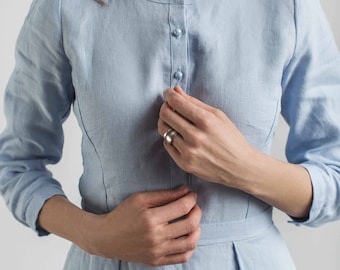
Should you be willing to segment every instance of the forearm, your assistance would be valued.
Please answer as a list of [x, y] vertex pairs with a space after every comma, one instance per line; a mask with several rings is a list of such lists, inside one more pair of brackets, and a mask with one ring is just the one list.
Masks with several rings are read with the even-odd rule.
[[307, 217], [312, 203], [313, 193], [311, 181], [307, 170], [301, 166], [292, 164], [275, 159], [256, 150], [253, 150], [251, 157], [247, 162], [242, 165], [245, 167], [240, 170], [243, 176], [239, 182], [239, 188], [249, 193], [275, 207], [283, 211], [292, 217], [301, 218]]
[[89, 251], [90, 246], [88, 245], [88, 241], [85, 237], [89, 237], [85, 231], [86, 227], [88, 230], [92, 225], [95, 219], [95, 215], [87, 212], [79, 208], [70, 202], [63, 196], [55, 196], [46, 201], [39, 215], [38, 221], [38, 225], [42, 228], [49, 232], [59, 236], [70, 241], [74, 243], [83, 249]]
[[[200, 236], [200, 229], [199, 224], [201, 217], [201, 211], [196, 203], [197, 196], [182, 185], [179, 189], [136, 193], [130, 196], [112, 211], [106, 214], [100, 215], [91, 214], [80, 209], [71, 203], [64, 196], [55, 196], [45, 202], [39, 216], [38, 225], [48, 231], [71, 241], [90, 254], [102, 257], [146, 264], [154, 266], [187, 262], [193, 253]], [[184, 216], [180, 221], [168, 223], [169, 221], [178, 219]]]

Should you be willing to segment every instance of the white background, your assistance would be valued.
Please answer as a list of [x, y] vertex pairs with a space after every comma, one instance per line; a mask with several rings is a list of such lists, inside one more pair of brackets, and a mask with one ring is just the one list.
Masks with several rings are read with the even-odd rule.
[[[0, 269], [7, 270], [23, 270], [27, 269], [42, 270], [57, 270], [62, 268], [70, 243], [52, 235], [47, 237], [39, 238], [32, 231], [15, 221], [5, 206], [4, 201], [0, 198]], [[296, 227], [287, 223], [287, 215], [275, 210], [274, 215], [275, 222], [281, 231], [283, 236], [286, 240], [293, 257], [299, 270], [340, 270], [340, 222], [336, 222], [317, 228]], [[32, 1], [2, 1], [0, 12], [0, 112], [0, 130], [4, 129], [5, 123], [3, 112], [3, 94], [6, 84], [14, 66], [14, 48], [16, 39], [31, 2]], [[82, 171], [80, 153], [80, 132], [72, 114], [65, 124], [65, 145], [63, 159], [58, 165], [52, 168], [56, 178], [60, 180], [70, 200], [79, 205], [80, 199], [77, 188], [77, 181]], [[332, 26], [337, 43], [340, 48], [340, 16], [336, 16], [340, 13], [340, 2], [336, 0], [321, 0], [322, 4]], [[287, 125], [281, 120], [273, 149], [273, 155], [284, 160], [284, 146], [287, 134]]]

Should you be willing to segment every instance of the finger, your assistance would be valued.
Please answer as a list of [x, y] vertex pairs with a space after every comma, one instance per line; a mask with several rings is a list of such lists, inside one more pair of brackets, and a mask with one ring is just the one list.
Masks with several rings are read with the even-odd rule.
[[[186, 146], [184, 141], [183, 140], [182, 136], [178, 131], [176, 135], [172, 137], [172, 141], [171, 145], [164, 141], [164, 145], [167, 150], [168, 150], [169, 147], [176, 148], [175, 151], [176, 149], [179, 153], [183, 149], [185, 152], [185, 148], [182, 147], [185, 147]], [[165, 123], [165, 122], [160, 119], [158, 121], [158, 129], [159, 133], [163, 138], [164, 136], [164, 135], [171, 127]], [[175, 149], [169, 149], [170, 151]]]
[[167, 235], [167, 239], [176, 239], [181, 237], [186, 236], [194, 232], [199, 226], [200, 221], [202, 216], [202, 213], [197, 204], [192, 210], [186, 217], [168, 225], [165, 232]]
[[171, 145], [164, 141], [163, 143], [164, 147], [173, 160], [176, 162], [180, 160], [183, 151], [186, 151], [187, 147], [184, 142], [180, 135], [176, 135], [178, 136], [173, 137]]
[[[158, 131], [159, 133], [163, 138], [164, 139], [166, 133], [170, 131], [168, 130], [174, 129], [165, 122], [161, 119], [159, 117], [158, 121], [157, 126], [158, 124]], [[174, 137], [180, 133], [176, 130], [177, 134]]]
[[167, 247], [164, 251], [164, 256], [160, 257], [153, 265], [165, 265], [185, 263], [188, 262], [194, 252], [200, 237], [201, 233], [201, 229], [199, 226], [193, 233], [187, 236], [172, 240], [167, 243]]
[[195, 104], [205, 110], [213, 112], [215, 109], [214, 107], [210, 106], [207, 104], [194, 97], [189, 95], [184, 92], [182, 88], [178, 85], [177, 84], [174, 88], [175, 92], [176, 92], [181, 95], [189, 101]]
[[200, 238], [201, 232], [201, 227], [196, 227], [198, 228], [191, 233], [186, 236], [180, 237], [181, 238], [171, 240], [168, 245], [166, 251], [169, 254], [177, 254], [184, 253], [189, 251], [193, 251], [195, 249]]
[[169, 106], [171, 110], [176, 112], [194, 124], [200, 127], [201, 120], [206, 118], [216, 109], [194, 98], [187, 95], [181, 94], [171, 89], [167, 89], [164, 93], [164, 97]]
[[163, 137], [164, 137], [164, 135], [171, 127], [165, 122], [159, 118], [158, 121], [157, 125], [159, 134]]
[[193, 208], [196, 204], [197, 199], [197, 195], [192, 192], [188, 193], [182, 197], [165, 205], [151, 209], [151, 212], [153, 216], [158, 221], [155, 221], [159, 224], [167, 224], [171, 221], [179, 218], [183, 216], [188, 214]]
[[141, 196], [141, 199], [146, 206], [146, 207], [151, 208], [162, 206], [177, 200], [189, 193], [189, 190], [187, 186], [183, 185], [176, 189], [170, 190], [153, 191], [149, 192], [145, 192], [139, 193], [139, 196]]
[[175, 112], [175, 111], [179, 114], [193, 123], [196, 123], [197, 119], [197, 114], [200, 114], [201, 108], [195, 104], [191, 102], [186, 98], [172, 89], [167, 89], [164, 93], [164, 97], [166, 102], [171, 110]]
[[167, 103], [164, 103], [161, 108], [159, 116], [162, 121], [168, 126], [171, 127], [181, 134], [184, 139], [185, 140], [188, 136], [188, 134], [192, 134], [196, 131], [196, 127], [187, 119], [177, 112], [172, 109]]

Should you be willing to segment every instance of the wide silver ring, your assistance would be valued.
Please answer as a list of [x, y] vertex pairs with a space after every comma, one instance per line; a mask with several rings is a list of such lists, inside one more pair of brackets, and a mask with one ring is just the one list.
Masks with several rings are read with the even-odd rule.
[[168, 145], [172, 145], [173, 141], [173, 138], [178, 134], [177, 131], [172, 128], [169, 129], [169, 130], [164, 133], [163, 137], [165, 141]]

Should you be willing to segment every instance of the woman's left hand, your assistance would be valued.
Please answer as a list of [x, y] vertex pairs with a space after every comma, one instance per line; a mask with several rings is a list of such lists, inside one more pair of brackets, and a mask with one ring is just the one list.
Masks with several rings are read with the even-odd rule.
[[170, 144], [164, 141], [164, 146], [170, 155], [179, 167], [185, 171], [208, 181], [223, 184], [231, 187], [240, 188], [242, 178], [246, 168], [247, 160], [250, 160], [254, 149], [249, 145], [244, 137], [241, 133], [226, 115], [220, 110], [210, 106], [188, 95], [178, 86], [173, 89], [168, 89], [164, 91], [165, 102], [162, 106], [159, 114], [158, 129], [159, 133], [163, 136], [170, 128], [174, 129], [177, 133]]
[[161, 135], [165, 134], [170, 128], [176, 131], [178, 135], [168, 137], [170, 144], [164, 140], [164, 146], [177, 165], [185, 171], [193, 174], [204, 180], [221, 184], [247, 192], [294, 217], [303, 218], [307, 216], [310, 208], [313, 196], [311, 181], [307, 170], [301, 166], [287, 163], [271, 157], [257, 150], [248, 143], [243, 135], [226, 115], [222, 111], [208, 105], [184, 93], [181, 87], [177, 86], [173, 89], [168, 89], [164, 92], [165, 102], [161, 107], [158, 125], [158, 130]]

